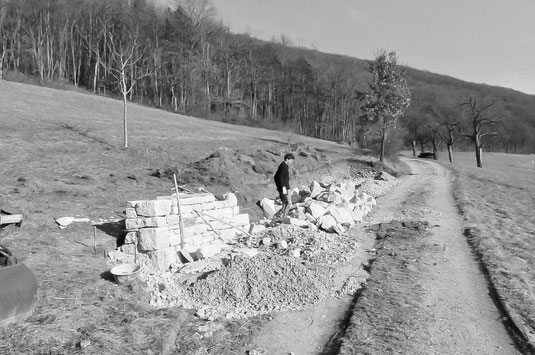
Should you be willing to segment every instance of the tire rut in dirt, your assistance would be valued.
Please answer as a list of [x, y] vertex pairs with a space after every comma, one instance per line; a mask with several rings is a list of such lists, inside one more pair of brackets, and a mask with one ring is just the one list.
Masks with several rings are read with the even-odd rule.
[[424, 295], [422, 280], [425, 269], [429, 267], [426, 256], [439, 252], [438, 247], [428, 241], [428, 223], [424, 221], [394, 221], [376, 225], [372, 227], [376, 232], [375, 256], [370, 265], [370, 276], [365, 287], [359, 291], [338, 331], [324, 348], [323, 354], [374, 354], [397, 353], [417, 353], [430, 337], [425, 325], [432, 320], [422, 302]]

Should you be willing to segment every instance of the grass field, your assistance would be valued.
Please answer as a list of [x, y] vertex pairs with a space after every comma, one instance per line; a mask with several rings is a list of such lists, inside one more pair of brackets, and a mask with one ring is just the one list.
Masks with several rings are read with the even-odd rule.
[[[151, 175], [154, 170], [170, 164], [178, 166], [204, 158], [222, 146], [247, 152], [253, 150], [279, 150], [287, 144], [289, 133], [226, 124], [177, 115], [136, 105], [129, 105], [130, 149], [122, 149], [122, 102], [107, 98], [0, 81], [0, 206], [25, 215], [22, 228], [7, 228], [0, 236], [0, 242], [6, 245], [36, 274], [38, 281], [38, 299], [34, 313], [25, 321], [0, 330], [0, 354], [48, 353], [57, 354], [90, 353], [125, 354], [178, 352], [192, 354], [219, 353], [240, 353], [247, 349], [248, 341], [263, 320], [259, 318], [223, 322], [219, 329], [210, 329], [190, 312], [179, 309], [157, 310], [147, 307], [146, 292], [142, 288], [117, 286], [104, 277], [108, 268], [102, 253], [114, 247], [115, 237], [102, 228], [97, 231], [97, 254], [93, 254], [93, 230], [89, 225], [74, 224], [60, 231], [53, 218], [67, 216], [89, 217], [93, 220], [114, 218], [123, 211], [126, 201], [170, 194], [173, 184]], [[532, 216], [535, 193], [533, 185], [534, 157], [488, 154], [483, 155], [485, 169], [476, 169], [473, 154], [458, 153], [454, 165], [458, 173], [456, 192], [472, 232], [501, 294], [533, 327], [535, 322], [534, 223]], [[303, 143], [319, 149], [333, 159], [351, 153], [348, 147], [304, 137], [293, 137]], [[91, 340], [88, 348], [81, 348], [84, 340]]]
[[499, 153], [483, 153], [483, 168], [476, 168], [475, 163], [475, 154], [471, 152], [456, 153], [453, 166], [455, 173], [454, 195], [464, 216], [468, 235], [480, 254], [501, 300], [513, 312], [520, 316], [520, 322], [525, 324], [527, 331], [533, 334], [535, 326], [535, 155], [518, 155]]

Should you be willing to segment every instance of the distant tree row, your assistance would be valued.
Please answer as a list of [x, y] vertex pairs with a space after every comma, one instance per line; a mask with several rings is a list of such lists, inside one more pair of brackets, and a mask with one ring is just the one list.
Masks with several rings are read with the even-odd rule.
[[2, 42], [0, 69], [36, 76], [43, 81], [63, 81], [87, 88], [97, 93], [122, 95], [126, 99], [172, 110], [176, 112], [206, 117], [215, 116], [250, 120], [276, 126], [288, 125], [299, 133], [334, 140], [351, 140], [355, 138], [356, 124], [354, 117], [358, 111], [354, 87], [356, 79], [354, 73], [338, 71], [334, 68], [327, 72], [314, 68], [302, 57], [291, 59], [282, 55], [282, 43], [261, 42], [249, 37], [230, 34], [227, 28], [213, 21], [214, 12], [207, 0], [181, 0], [176, 10], [157, 11], [147, 0], [0, 0], [0, 31]]
[[286, 127], [298, 133], [330, 140], [357, 143], [363, 148], [375, 146], [392, 150], [397, 139], [424, 150], [431, 146], [438, 151], [442, 141], [447, 147], [469, 148], [471, 144], [466, 128], [470, 114], [470, 99], [477, 100], [475, 105], [493, 103], [484, 113], [492, 122], [492, 134], [482, 134], [480, 144], [491, 150], [514, 152], [535, 152], [535, 98], [508, 90], [465, 83], [454, 79], [407, 68], [407, 85], [413, 89], [409, 108], [395, 113], [395, 120], [383, 126], [394, 130], [388, 135], [377, 126], [377, 117], [370, 119], [370, 96], [362, 95], [374, 85], [374, 75], [371, 64], [358, 59], [321, 53], [313, 50], [291, 47], [287, 38], [265, 42], [246, 35], [231, 34], [225, 26], [215, 21], [215, 13], [208, 0], [177, 0], [177, 9], [156, 10], [149, 0], [0, 0], [0, 71], [5, 78], [18, 73], [39, 78], [41, 82], [58, 81], [85, 88], [96, 93], [123, 97], [125, 112], [125, 146], [127, 146], [126, 102], [133, 101], [185, 114], [269, 127]]

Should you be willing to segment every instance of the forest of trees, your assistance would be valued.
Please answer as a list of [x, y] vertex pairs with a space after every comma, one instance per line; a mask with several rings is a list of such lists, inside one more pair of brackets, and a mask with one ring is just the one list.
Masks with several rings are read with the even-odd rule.
[[[279, 40], [263, 41], [244, 34], [233, 34], [217, 20], [209, 0], [177, 0], [177, 9], [156, 9], [149, 0], [0, 0], [0, 73], [4, 79], [21, 80], [21, 76], [37, 78], [40, 83], [59, 82], [83, 88], [95, 93], [114, 96], [179, 113], [250, 125], [290, 129], [297, 133], [335, 141], [357, 143], [363, 148], [375, 148], [381, 140], [377, 130], [363, 118], [363, 104], [358, 93], [368, 89], [371, 80], [366, 61], [292, 46], [284, 35]], [[412, 145], [420, 150], [444, 147], [472, 148], [471, 142], [462, 137], [468, 135], [460, 129], [471, 118], [463, 110], [462, 103], [472, 98], [482, 101], [495, 103], [486, 113], [493, 122], [492, 133], [484, 136], [481, 145], [487, 150], [523, 153], [535, 151], [535, 97], [507, 89], [467, 83], [456, 79], [407, 68], [407, 80], [412, 92], [411, 104], [396, 126], [396, 134], [390, 134], [391, 140], [403, 140], [408, 148]], [[399, 146], [391, 142], [390, 147]]]

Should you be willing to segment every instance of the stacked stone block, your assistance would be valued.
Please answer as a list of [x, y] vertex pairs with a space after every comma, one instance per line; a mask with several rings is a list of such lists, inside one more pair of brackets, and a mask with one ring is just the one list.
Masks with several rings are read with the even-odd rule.
[[[194, 254], [198, 248], [215, 243], [231, 242], [243, 230], [249, 229], [250, 225], [248, 214], [240, 214], [236, 196], [230, 192], [218, 200], [212, 193], [195, 193], [193, 194], [179, 194], [181, 212], [183, 224], [183, 234], [181, 234], [179, 210], [176, 195], [158, 197], [154, 200], [144, 200], [128, 201], [125, 213], [127, 217], [125, 221], [127, 232], [124, 245], [120, 247], [119, 252], [128, 255], [131, 260], [137, 252], [137, 258], [148, 262], [162, 271], [167, 270], [171, 264], [180, 263], [179, 252]], [[125, 259], [125, 255], [116, 255], [116, 259]]]

